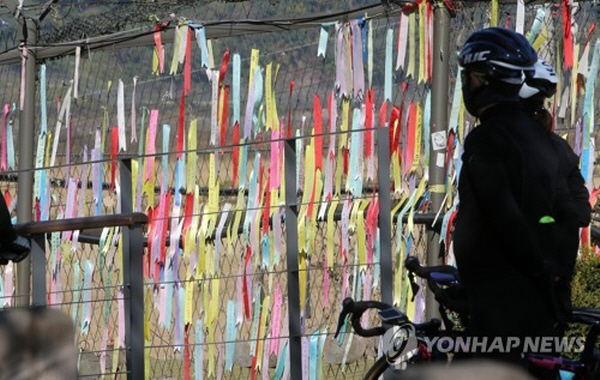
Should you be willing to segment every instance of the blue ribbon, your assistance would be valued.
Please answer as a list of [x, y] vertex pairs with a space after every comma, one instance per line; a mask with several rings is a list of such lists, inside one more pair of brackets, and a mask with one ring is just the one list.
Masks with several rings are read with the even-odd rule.
[[284, 344], [284, 346], [278, 359], [278, 361], [273, 379], [278, 380], [282, 379], [287, 360], [288, 352], [287, 354], [288, 348], [288, 344], [287, 339]]
[[263, 269], [265, 269], [269, 268], [270, 262], [270, 243], [269, 234], [263, 234], [261, 241], [262, 251], [262, 265]]
[[310, 379], [318, 379], [317, 372], [319, 359], [320, 355], [319, 348], [319, 330], [317, 330], [311, 335], [310, 339], [309, 360], [309, 369]]
[[430, 154], [430, 140], [429, 142], [430, 134], [430, 130], [431, 108], [431, 91], [427, 91], [423, 113], [423, 131], [422, 136], [424, 148], [423, 156], [424, 155], [425, 168], [429, 168]]
[[201, 318], [196, 321], [195, 332], [195, 336], [194, 359], [194, 380], [202, 380], [204, 371], [203, 368], [203, 348], [204, 340], [203, 323]]
[[227, 311], [226, 336], [227, 343], [226, 344], [226, 353], [225, 366], [227, 371], [230, 372], [232, 371], [235, 349], [235, 342], [237, 335], [237, 325], [236, 323], [237, 305], [236, 301], [228, 300]]
[[236, 122], [240, 122], [240, 101], [241, 97], [240, 92], [241, 65], [241, 59], [239, 54], [235, 53], [233, 56], [233, 86], [232, 90], [233, 108], [233, 125]]

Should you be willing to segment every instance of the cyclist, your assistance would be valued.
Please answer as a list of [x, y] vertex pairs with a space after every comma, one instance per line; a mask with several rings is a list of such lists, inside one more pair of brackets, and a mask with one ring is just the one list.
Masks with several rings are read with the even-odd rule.
[[555, 300], [559, 315], [563, 319], [569, 315], [572, 307], [570, 285], [574, 270], [579, 244], [579, 228], [588, 226], [591, 220], [591, 206], [589, 202], [589, 192], [579, 169], [579, 158], [572, 149], [568, 142], [553, 132], [553, 120], [551, 114], [544, 108], [544, 101], [555, 94], [558, 80], [555, 70], [550, 64], [542, 60], [538, 60], [533, 74], [523, 85], [519, 93], [522, 107], [529, 116], [540, 123], [549, 134], [559, 154], [561, 173], [565, 180], [567, 199], [558, 202], [564, 207], [558, 213], [557, 217], [555, 271]]
[[30, 251], [31, 246], [29, 238], [24, 237], [17, 234], [13, 226], [10, 214], [4, 197], [0, 195], [0, 225], [2, 229], [2, 233], [0, 237], [0, 265], [6, 265], [9, 261], [18, 262], [26, 258]]
[[519, 345], [506, 345], [498, 350], [485, 348], [473, 354], [521, 364], [524, 337], [554, 336], [557, 321], [551, 298], [552, 281], [545, 254], [554, 248], [554, 207], [556, 200], [559, 164], [550, 138], [541, 125], [530, 118], [521, 108], [518, 94], [527, 72], [532, 71], [538, 56], [524, 36], [506, 28], [492, 27], [475, 32], [469, 36], [459, 54], [464, 104], [468, 112], [479, 119], [479, 124], [465, 138], [458, 189], [459, 205], [453, 238], [457, 267], [468, 297], [469, 309], [468, 334], [484, 338], [518, 338]]

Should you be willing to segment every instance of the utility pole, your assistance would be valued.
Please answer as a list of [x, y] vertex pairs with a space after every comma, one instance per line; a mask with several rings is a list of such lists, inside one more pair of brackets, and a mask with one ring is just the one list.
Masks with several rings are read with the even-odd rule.
[[[437, 214], [442, 206], [445, 194], [445, 160], [437, 158], [446, 153], [445, 149], [438, 149], [433, 145], [431, 136], [443, 134], [446, 138], [446, 129], [448, 122], [449, 61], [451, 52], [449, 50], [450, 26], [451, 19], [449, 11], [443, 1], [437, 0], [434, 3], [434, 29], [432, 79], [432, 110], [429, 142], [430, 146], [429, 179], [429, 186], [431, 207], [430, 211]], [[439, 255], [440, 249], [439, 236], [431, 230], [428, 234], [427, 255], [427, 265], [439, 265], [444, 262]], [[426, 309], [425, 314], [427, 320], [439, 316], [437, 304], [431, 292], [427, 292], [426, 299]]]
[[[20, 92], [19, 113], [18, 146], [17, 219], [19, 223], [31, 222], [32, 214], [33, 175], [34, 153], [35, 114], [37, 62], [36, 54], [33, 48], [37, 45], [39, 19], [28, 15], [21, 8], [16, 0], [5, 0], [4, 2], [17, 20], [19, 37], [19, 48], [22, 59], [21, 94]], [[31, 291], [31, 260], [29, 255], [26, 259], [17, 264], [16, 273], [16, 283], [15, 306], [29, 306]]]
[[[18, 148], [17, 217], [19, 224], [32, 221], [34, 161], [36, 102], [37, 57], [35, 48], [38, 42], [39, 24], [48, 14], [52, 5], [59, 0], [51, 0], [46, 3], [43, 12], [38, 16], [33, 16], [21, 8], [17, 0], [3, 0], [16, 19], [19, 29], [19, 48], [22, 60], [22, 72], [19, 111]], [[26, 259], [17, 264], [16, 277], [16, 306], [29, 306], [31, 291], [31, 260], [28, 256]]]
[[[35, 53], [31, 48], [37, 44], [38, 32], [38, 19], [20, 17], [19, 21], [21, 33], [23, 33], [21, 46], [25, 68], [24, 75], [21, 79], [24, 83], [21, 87], [25, 93], [20, 95], [24, 102], [20, 105], [19, 116], [19, 129], [18, 166], [19, 170], [18, 179], [18, 187], [17, 218], [20, 223], [32, 221], [32, 210], [34, 147], [36, 87], [37, 61]], [[17, 265], [16, 280], [17, 278], [16, 296], [17, 306], [29, 306], [31, 289], [31, 260], [29, 256]]]

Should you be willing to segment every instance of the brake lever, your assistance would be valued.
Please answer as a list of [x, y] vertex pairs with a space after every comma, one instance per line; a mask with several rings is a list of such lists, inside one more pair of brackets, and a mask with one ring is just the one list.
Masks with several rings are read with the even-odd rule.
[[420, 288], [420, 287], [416, 282], [413, 273], [409, 271], [408, 274], [410, 284], [413, 295], [412, 296], [411, 301], [414, 301], [418, 292]]
[[341, 329], [345, 323], [346, 317], [351, 314], [353, 313], [354, 307], [354, 300], [350, 297], [348, 297], [343, 300], [343, 307], [338, 319], [338, 322], [334, 338], [337, 338]]

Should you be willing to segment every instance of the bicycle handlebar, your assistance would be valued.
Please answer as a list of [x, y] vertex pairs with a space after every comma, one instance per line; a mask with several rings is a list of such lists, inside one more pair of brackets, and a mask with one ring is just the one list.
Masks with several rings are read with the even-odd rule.
[[[360, 319], [366, 310], [376, 308], [374, 309], [383, 310], [391, 308], [391, 306], [385, 303], [378, 301], [354, 301], [350, 296], [343, 300], [343, 307], [338, 319], [337, 329], [334, 336], [336, 339], [345, 321], [346, 316], [350, 315], [352, 326], [357, 334], [364, 337], [370, 337], [384, 334], [386, 330], [386, 326], [378, 326], [366, 329], [361, 326]], [[405, 315], [401, 322], [408, 323], [408, 319]]]
[[[378, 326], [366, 329], [362, 327], [360, 320], [365, 311], [369, 309], [373, 309], [384, 310], [392, 308], [393, 306], [380, 301], [354, 301], [350, 296], [343, 300], [343, 307], [338, 319], [338, 322], [334, 338], [337, 338], [345, 322], [346, 316], [351, 315], [350, 319], [354, 330], [359, 336], [368, 337], [382, 335], [387, 331], [387, 326]], [[411, 322], [406, 315], [400, 312], [399, 318], [391, 324], [395, 325], [412, 324], [416, 331], [432, 333], [440, 328], [441, 322], [439, 319], [435, 318], [423, 323], [417, 324]]]
[[[408, 256], [405, 261], [405, 266], [409, 273], [409, 278], [414, 295], [419, 291], [419, 285], [414, 281], [413, 274], [426, 280], [429, 290], [434, 294], [435, 298], [442, 307], [457, 312], [461, 315], [466, 315], [467, 307], [465, 300], [465, 296], [461, 293], [461, 286], [458, 271], [456, 267], [449, 265], [422, 266], [416, 256]], [[446, 326], [450, 325], [452, 322], [444, 318]]]
[[449, 265], [445, 265], [429, 266], [425, 267], [420, 264], [419, 259], [415, 256], [408, 256], [405, 261], [405, 266], [407, 270], [415, 274], [419, 277], [426, 279], [430, 279], [437, 274], [447, 274], [452, 276], [454, 281], [458, 281], [458, 272], [457, 268]]
[[412, 274], [424, 279], [427, 280], [429, 288], [434, 294], [437, 297], [441, 295], [442, 289], [439, 285], [447, 285], [451, 283], [456, 283], [458, 280], [458, 272], [456, 268], [448, 265], [430, 266], [425, 267], [420, 264], [419, 259], [415, 256], [408, 256], [405, 260], [404, 264], [409, 273], [409, 277], [414, 295], [420, 290], [418, 285], [413, 279]]

